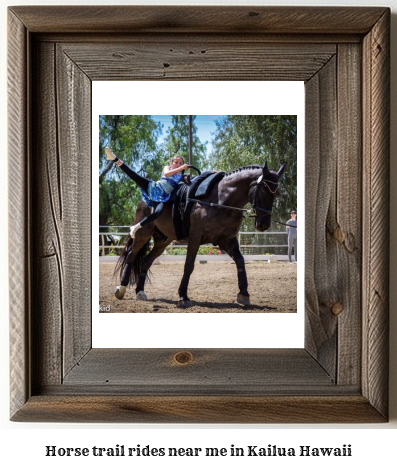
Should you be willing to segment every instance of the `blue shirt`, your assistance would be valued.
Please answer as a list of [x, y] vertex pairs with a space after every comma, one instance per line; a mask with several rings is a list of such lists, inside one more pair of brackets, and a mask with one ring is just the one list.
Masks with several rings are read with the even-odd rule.
[[168, 201], [170, 197], [172, 192], [178, 185], [183, 176], [179, 172], [168, 177], [162, 175], [160, 180], [156, 182], [152, 180], [149, 184], [147, 193], [141, 189], [142, 198], [149, 207], [152, 206], [150, 202], [164, 202]]

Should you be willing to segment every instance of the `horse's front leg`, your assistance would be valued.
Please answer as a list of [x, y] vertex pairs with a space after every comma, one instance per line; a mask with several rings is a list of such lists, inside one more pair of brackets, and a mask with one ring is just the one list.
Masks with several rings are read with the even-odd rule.
[[248, 291], [248, 283], [246, 271], [245, 266], [245, 261], [243, 256], [241, 253], [239, 245], [237, 238], [235, 238], [224, 246], [219, 245], [221, 249], [225, 250], [228, 254], [234, 261], [236, 265], [237, 269], [238, 281], [239, 292], [237, 296], [237, 302], [246, 306], [250, 305], [250, 299]]
[[184, 273], [178, 290], [179, 296], [178, 307], [189, 307], [193, 304], [187, 295], [188, 286], [191, 275], [194, 269], [195, 260], [197, 255], [198, 250], [200, 245], [199, 242], [194, 242], [189, 240], [187, 251], [187, 255], [185, 261], [184, 269]]

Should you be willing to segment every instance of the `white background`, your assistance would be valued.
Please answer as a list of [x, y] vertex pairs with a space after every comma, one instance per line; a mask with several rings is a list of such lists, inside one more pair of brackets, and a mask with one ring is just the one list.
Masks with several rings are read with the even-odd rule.
[[[7, 165], [5, 138], [7, 134], [6, 117], [6, 56], [5, 52], [6, 36], [6, 7], [15, 4], [82, 4], [81, 0], [61, 2], [55, 0], [30, 2], [2, 2], [1, 13], [1, 134], [3, 138], [2, 169], [0, 176], [0, 192], [1, 196], [0, 213], [3, 247], [0, 290], [1, 322], [0, 331], [1, 365], [0, 419], [1, 441], [0, 462], [3, 469], [22, 468], [49, 470], [82, 470], [94, 466], [96, 470], [105, 470], [112, 466], [119, 470], [167, 468], [201, 470], [205, 465], [214, 469], [223, 466], [239, 469], [243, 467], [253, 470], [273, 469], [285, 465], [296, 470], [314, 470], [355, 469], [367, 470], [376, 468], [395, 469], [396, 465], [395, 446], [397, 442], [397, 328], [396, 316], [397, 298], [396, 282], [397, 264], [396, 248], [392, 237], [390, 250], [391, 268], [390, 310], [391, 314], [390, 395], [390, 422], [385, 425], [272, 426], [268, 425], [246, 426], [166, 426], [99, 424], [76, 425], [52, 424], [20, 424], [8, 422], [8, 322], [7, 247], [4, 236], [7, 232]], [[287, 447], [304, 445], [319, 446], [340, 446], [351, 443], [353, 451], [353, 458], [167, 458], [143, 458], [134, 460], [126, 458], [48, 458], [44, 457], [46, 445], [77, 447], [96, 446], [111, 447], [117, 444], [133, 447], [137, 445], [165, 446], [220, 447], [274, 444]], [[391, 141], [391, 233], [395, 235], [397, 222], [396, 192], [397, 166], [395, 157], [397, 153], [396, 78], [397, 5], [396, 0], [364, 0], [356, 1], [340, 0], [336, 3], [320, 1], [306, 1], [301, 5], [345, 5], [390, 6], [392, 10], [392, 40], [391, 113], [392, 120]], [[217, 5], [263, 5], [267, 2], [239, 2], [218, 0]], [[273, 5], [287, 5], [293, 2], [272, 0]], [[138, 2], [117, 2], [127, 4], [154, 4], [147, 1], [142, 0]], [[84, 1], [85, 4], [110, 4], [110, 1], [97, 2]], [[189, 4], [215, 4], [213, 2], [195, 1]], [[156, 4], [171, 4], [157, 0]], [[171, 2], [175, 4], [185, 4], [190, 2]]]
[[[181, 313], [162, 313], [138, 314], [107, 312], [98, 313], [99, 285], [97, 240], [99, 201], [98, 172], [98, 157], [99, 115], [138, 114], [163, 115], [175, 114], [212, 115], [218, 114], [253, 115], [298, 115], [298, 210], [300, 227], [305, 228], [304, 213], [304, 82], [252, 82], [247, 89], [246, 82], [231, 81], [165, 82], [106, 82], [92, 82], [93, 116], [92, 148], [93, 152], [92, 238], [93, 320], [93, 348], [174, 348], [178, 346], [187, 348], [302, 348], [304, 343], [304, 265], [302, 256], [298, 265], [298, 313], [255, 313], [199, 314], [200, 322], [197, 322], [197, 314], [184, 312], [184, 323], [179, 322]], [[304, 254], [304, 232], [300, 230], [298, 253]], [[174, 292], [170, 294], [170, 299], [177, 299], [177, 284]], [[177, 99], [177, 97], [190, 96], [189, 100]], [[216, 262], [209, 262], [216, 270]], [[236, 276], [236, 295], [238, 290]], [[189, 93], [194, 88], [195, 94]]]

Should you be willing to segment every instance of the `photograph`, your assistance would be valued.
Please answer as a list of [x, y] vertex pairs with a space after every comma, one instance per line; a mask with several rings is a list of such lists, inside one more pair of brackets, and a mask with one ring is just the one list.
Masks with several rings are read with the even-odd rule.
[[99, 312], [181, 312], [184, 308], [190, 312], [263, 312], [286, 313], [297, 312], [297, 115], [100, 115], [99, 123]]

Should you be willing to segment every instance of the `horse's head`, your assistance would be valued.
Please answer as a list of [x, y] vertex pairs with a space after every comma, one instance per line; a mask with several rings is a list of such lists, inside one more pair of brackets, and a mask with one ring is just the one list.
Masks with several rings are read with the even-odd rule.
[[285, 169], [285, 164], [281, 166], [278, 172], [275, 172], [269, 169], [268, 170], [267, 161], [262, 168], [262, 172], [255, 184], [252, 204], [256, 213], [255, 222], [255, 226], [258, 231], [262, 232], [266, 230], [270, 227], [272, 210], [274, 201], [279, 189], [279, 181]]

